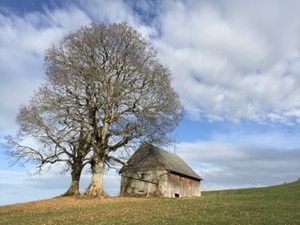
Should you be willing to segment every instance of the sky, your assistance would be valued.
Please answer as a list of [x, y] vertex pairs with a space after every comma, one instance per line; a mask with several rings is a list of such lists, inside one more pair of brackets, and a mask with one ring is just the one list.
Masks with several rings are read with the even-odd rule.
[[[124, 22], [138, 30], [157, 51], [159, 60], [172, 71], [172, 86], [179, 94], [184, 110], [184, 118], [172, 134], [178, 143], [165, 149], [180, 155], [203, 179], [201, 190], [217, 190], [239, 188], [269, 186], [300, 179], [300, 133], [299, 129], [300, 117], [300, 25], [299, 14], [300, 2], [296, 0], [254, 0], [250, 1], [242, 0], [142, 0], [138, 1], [130, 0], [21, 0], [0, 0], [0, 143], [4, 141], [5, 135], [14, 135], [17, 130], [15, 119], [19, 106], [27, 103], [34, 92], [45, 79], [43, 60], [45, 50], [62, 39], [66, 34], [92, 22], [112, 23], [117, 22]], [[53, 167], [39, 175], [32, 175], [33, 166], [18, 167], [9, 165], [11, 160], [4, 153], [4, 146], [0, 145], [0, 205], [10, 204], [54, 197], [65, 192], [70, 182], [70, 174], [59, 175], [59, 166]], [[114, 171], [107, 171], [104, 183], [107, 192], [114, 196], [119, 194], [120, 176]], [[80, 188], [83, 192], [88, 185], [90, 177], [88, 169], [82, 175]]]

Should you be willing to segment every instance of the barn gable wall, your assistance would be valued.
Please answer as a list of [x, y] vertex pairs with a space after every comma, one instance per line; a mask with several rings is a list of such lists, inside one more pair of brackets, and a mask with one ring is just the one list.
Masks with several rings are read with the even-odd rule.
[[159, 188], [160, 181], [163, 174], [167, 174], [165, 170], [157, 170], [155, 171], [140, 171], [136, 173], [127, 173], [127, 172], [122, 174], [121, 185], [121, 196], [162, 196], [161, 192]]
[[147, 151], [141, 151], [136, 154], [128, 161], [128, 165], [126, 167], [122, 172], [121, 187], [121, 196], [142, 196], [161, 195], [158, 186], [161, 175], [167, 172], [163, 165], [158, 161], [154, 155]]

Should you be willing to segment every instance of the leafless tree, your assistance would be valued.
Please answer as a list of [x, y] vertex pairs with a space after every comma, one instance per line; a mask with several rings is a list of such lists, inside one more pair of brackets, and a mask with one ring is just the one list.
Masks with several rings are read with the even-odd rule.
[[[155, 51], [136, 30], [124, 23], [110, 25], [102, 24], [91, 24], [69, 34], [58, 44], [47, 50], [45, 59], [46, 71], [51, 90], [53, 101], [57, 103], [58, 108], [54, 110], [54, 114], [46, 118], [66, 123], [68, 127], [63, 132], [70, 130], [72, 138], [77, 140], [73, 149], [84, 149], [85, 154], [84, 159], [91, 158], [87, 160], [91, 164], [92, 178], [85, 194], [93, 196], [104, 196], [103, 184], [104, 166], [114, 161], [121, 162], [120, 156], [116, 155], [117, 150], [124, 149], [132, 143], [137, 141], [144, 140], [154, 143], [165, 144], [170, 142], [168, 135], [176, 126], [181, 118], [181, 107], [178, 95], [171, 86], [171, 75], [169, 70], [159, 62]], [[59, 140], [54, 144], [60, 148], [73, 142], [67, 141], [62, 145]], [[52, 144], [54, 141], [46, 131], [44, 138]], [[83, 148], [78, 145], [81, 140], [84, 144]], [[53, 106], [46, 104], [48, 108]], [[59, 124], [56, 128], [64, 125]]]
[[[27, 106], [21, 106], [17, 118], [17, 123], [19, 127], [18, 133], [15, 138], [11, 136], [7, 137], [7, 145], [8, 143], [7, 153], [17, 160], [14, 162], [23, 164], [27, 162], [34, 162], [38, 169], [38, 174], [46, 166], [61, 163], [66, 164], [60, 171], [65, 172], [71, 169], [71, 185], [64, 195], [79, 195], [79, 185], [81, 173], [84, 167], [89, 161], [88, 155], [91, 150], [91, 142], [92, 134], [86, 129], [84, 113], [77, 112], [76, 121], [72, 116], [76, 111], [71, 112], [73, 103], [69, 95], [63, 92], [58, 91], [50, 82], [47, 86], [43, 86], [36, 92]], [[68, 97], [68, 105], [64, 100]]]

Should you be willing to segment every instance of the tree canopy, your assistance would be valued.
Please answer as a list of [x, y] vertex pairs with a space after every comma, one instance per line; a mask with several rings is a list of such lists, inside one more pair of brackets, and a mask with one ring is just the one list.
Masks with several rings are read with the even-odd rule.
[[[104, 165], [114, 161], [118, 162], [122, 161], [116, 151], [123, 150], [128, 146], [138, 141], [148, 141], [152, 143], [166, 144], [170, 142], [168, 136], [176, 126], [181, 118], [181, 107], [178, 95], [171, 86], [171, 74], [167, 67], [159, 62], [156, 52], [136, 30], [124, 23], [115, 23], [113, 24], [91, 24], [65, 36], [62, 41], [47, 50], [45, 56], [45, 66], [47, 77], [47, 81], [34, 95], [28, 104], [20, 108], [17, 120], [19, 127], [18, 137], [22, 139], [10, 138], [11, 154], [19, 159], [34, 160], [40, 168], [49, 163], [66, 162], [67, 168], [71, 169], [73, 178], [79, 182], [79, 178], [73, 177], [74, 169], [79, 176], [86, 163], [91, 164], [92, 178], [90, 184], [85, 193], [94, 196], [104, 195], [103, 182]], [[25, 138], [33, 138], [39, 147], [23, 145]], [[78, 183], [75, 188], [68, 194], [78, 193]]]

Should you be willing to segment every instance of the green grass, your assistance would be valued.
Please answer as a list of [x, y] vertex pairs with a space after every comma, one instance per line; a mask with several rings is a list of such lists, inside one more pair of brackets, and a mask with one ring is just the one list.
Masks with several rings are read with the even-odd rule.
[[59, 198], [22, 204], [4, 206], [0, 207], [0, 224], [12, 225], [15, 224], [71, 224], [75, 225], [96, 224], [175, 224], [181, 224], [183, 225], [192, 224], [264, 224], [268, 225], [272, 224], [300, 224], [300, 181], [272, 187], [222, 191], [204, 192], [201, 198], [174, 199], [138, 198], [113, 198], [101, 200], [99, 199], [75, 198]]

